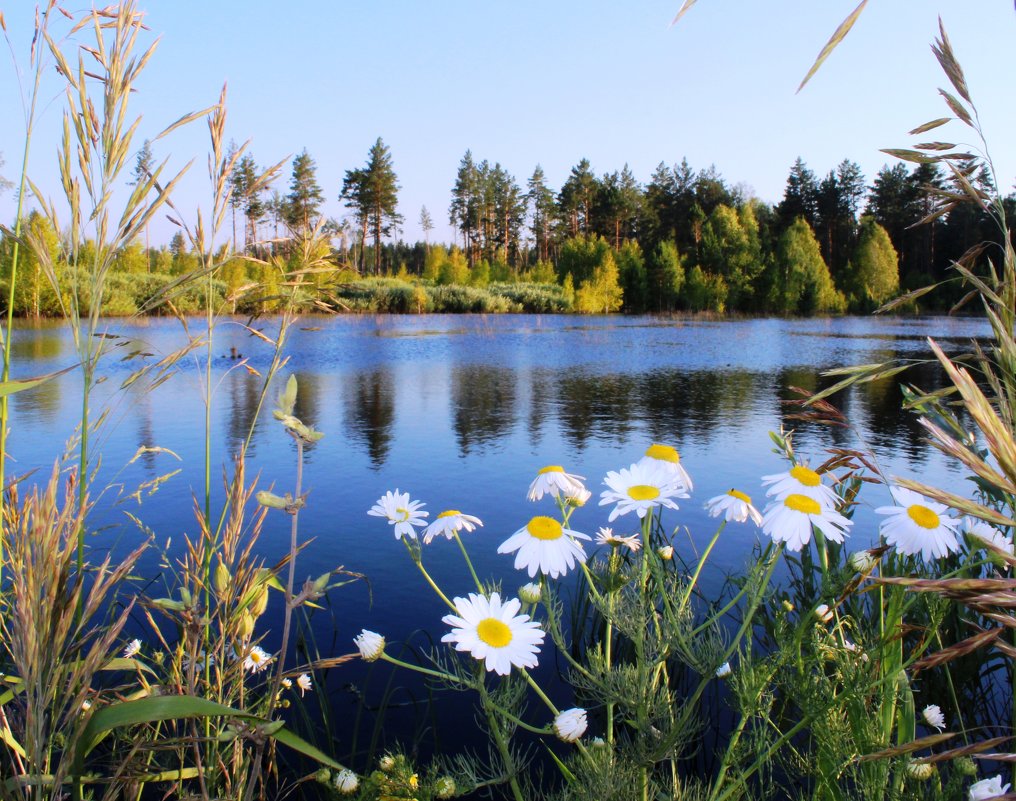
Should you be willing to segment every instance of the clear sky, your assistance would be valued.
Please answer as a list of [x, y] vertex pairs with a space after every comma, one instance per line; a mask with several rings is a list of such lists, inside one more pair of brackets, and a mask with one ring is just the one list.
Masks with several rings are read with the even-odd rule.
[[[855, 0], [700, 0], [675, 27], [669, 25], [682, 0], [517, 0], [506, 2], [395, 0], [142, 0], [148, 26], [162, 41], [139, 84], [134, 107], [143, 117], [136, 145], [184, 113], [212, 104], [224, 80], [229, 86], [229, 137], [251, 141], [250, 152], [264, 165], [307, 149], [317, 162], [327, 216], [347, 213], [337, 198], [345, 170], [361, 165], [378, 135], [390, 146], [399, 180], [405, 239], [418, 239], [420, 206], [426, 204], [437, 226], [431, 239], [452, 239], [447, 212], [456, 169], [467, 147], [478, 160], [499, 161], [523, 186], [538, 162], [556, 191], [579, 159], [588, 158], [598, 175], [628, 165], [644, 183], [661, 160], [673, 165], [685, 157], [696, 170], [715, 164], [729, 184], [743, 184], [768, 203], [780, 200], [789, 167], [798, 155], [820, 176], [848, 157], [861, 164], [869, 183], [887, 158], [878, 148], [912, 145], [907, 130], [948, 112], [935, 90], [946, 83], [929, 48], [941, 14], [980, 111], [1003, 190], [1010, 191], [1016, 178], [1016, 115], [1011, 76], [1016, 17], [1010, 0], [872, 0], [852, 32], [800, 95], [794, 91], [828, 37], [855, 4]], [[206, 172], [207, 130], [199, 123], [156, 144], [156, 154], [179, 164], [198, 157], [176, 199], [182, 211], [209, 204]], [[50, 70], [28, 173], [46, 191], [59, 196], [55, 165], [62, 107], [58, 77]], [[0, 145], [6, 178], [15, 179], [24, 143], [17, 83], [9, 56], [0, 68]], [[29, 0], [0, 0], [19, 63], [26, 63], [34, 4]], [[971, 143], [970, 131], [958, 124], [935, 131], [934, 138]], [[14, 216], [13, 192], [0, 196], [0, 220]], [[167, 241], [174, 229], [164, 221], [153, 226], [153, 242]], [[288, 164], [278, 188], [288, 188]]]

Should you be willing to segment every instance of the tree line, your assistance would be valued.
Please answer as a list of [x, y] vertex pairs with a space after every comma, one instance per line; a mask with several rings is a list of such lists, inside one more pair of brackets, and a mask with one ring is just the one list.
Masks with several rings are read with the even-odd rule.
[[[254, 155], [245, 152], [230, 174], [233, 252], [260, 256], [285, 250], [287, 241], [316, 232], [332, 244], [330, 259], [341, 278], [393, 275], [444, 284], [483, 286], [490, 282], [533, 281], [560, 285], [579, 311], [665, 312], [679, 310], [756, 313], [807, 314], [871, 310], [896, 295], [949, 277], [949, 266], [973, 245], [999, 237], [986, 213], [972, 204], [961, 204], [938, 217], [931, 188], [945, 189], [949, 181], [936, 164], [883, 166], [869, 185], [858, 164], [846, 159], [821, 178], [799, 157], [789, 169], [783, 197], [776, 205], [759, 200], [740, 184], [731, 184], [713, 166], [697, 171], [685, 160], [671, 166], [661, 162], [644, 185], [627, 166], [598, 175], [586, 158], [579, 161], [556, 191], [538, 164], [524, 186], [499, 163], [476, 159], [468, 149], [460, 161], [449, 193], [448, 220], [457, 234], [453, 243], [430, 243], [433, 219], [426, 206], [418, 214], [424, 242], [406, 243], [400, 235], [399, 182], [390, 148], [378, 137], [362, 166], [349, 169], [336, 193], [348, 213], [342, 220], [321, 218], [326, 194], [318, 182], [316, 163], [306, 149], [293, 159], [287, 192], [263, 183]], [[116, 262], [124, 273], [185, 274], [197, 261], [179, 232], [165, 248], [132, 243]], [[270, 280], [263, 267], [239, 259], [223, 272], [224, 294], [248, 281]], [[18, 313], [46, 314], [40, 277], [29, 272], [16, 301]], [[963, 295], [956, 283], [922, 299], [923, 308], [946, 308]], [[148, 142], [137, 155], [135, 180], [148, 170], [153, 158]], [[9, 271], [10, 242], [0, 245], [0, 278]], [[992, 179], [983, 169], [971, 175], [976, 186], [987, 187]], [[59, 236], [53, 231], [44, 240], [59, 248]]]

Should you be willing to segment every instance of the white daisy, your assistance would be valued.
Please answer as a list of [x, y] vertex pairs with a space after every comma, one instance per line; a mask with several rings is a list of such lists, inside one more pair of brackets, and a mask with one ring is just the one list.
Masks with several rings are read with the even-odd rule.
[[673, 558], [674, 552], [673, 546], [669, 545], [658, 547], [657, 552], [661, 559], [665, 561], [669, 561]]
[[437, 517], [424, 531], [424, 543], [428, 544], [438, 535], [443, 535], [450, 540], [454, 538], [454, 534], [460, 530], [470, 532], [483, 525], [479, 518], [465, 514], [457, 510], [448, 510], [440, 513]]
[[816, 501], [825, 509], [835, 509], [839, 500], [831, 488], [822, 483], [821, 477], [818, 473], [803, 465], [796, 465], [786, 472], [762, 477], [763, 486], [768, 486], [767, 497], [775, 496], [778, 501], [791, 494], [802, 495]]
[[310, 691], [312, 688], [312, 681], [309, 675], [304, 672], [297, 677], [296, 683], [301, 693], [302, 697], [306, 691]]
[[722, 514], [726, 521], [744, 522], [750, 517], [757, 526], [761, 526], [762, 517], [758, 510], [753, 506], [750, 496], [735, 489], [730, 489], [727, 493], [712, 498], [706, 502], [705, 507], [711, 517], [718, 517]]
[[577, 742], [587, 729], [587, 713], [585, 709], [579, 708], [573, 708], [560, 712], [555, 718], [553, 724], [554, 731], [560, 739], [566, 742]]
[[134, 639], [128, 643], [123, 653], [124, 658], [132, 658], [140, 652], [142, 645], [141, 639]]
[[503, 554], [517, 552], [514, 565], [516, 569], [527, 569], [530, 577], [534, 577], [538, 571], [553, 578], [557, 578], [575, 567], [576, 561], [585, 562], [586, 556], [581, 544], [575, 538], [590, 540], [588, 536], [575, 531], [563, 528], [559, 522], [552, 518], [544, 516], [536, 516], [525, 526], [517, 531], [498, 547], [498, 552]]
[[376, 661], [384, 653], [385, 647], [385, 638], [381, 635], [375, 632], [363, 629], [360, 634], [354, 637], [354, 643], [359, 651], [361, 657], [366, 661]]
[[1009, 782], [1003, 785], [1001, 775], [997, 775], [991, 778], [979, 781], [971, 785], [968, 792], [969, 801], [985, 801], [1007, 793], [1010, 787]]
[[567, 505], [572, 507], [579, 508], [585, 505], [592, 496], [592, 492], [584, 487], [581, 487], [574, 491], [570, 492], [562, 492], [561, 496]]
[[834, 614], [827, 604], [819, 604], [815, 610], [816, 617], [823, 623], [828, 623], [833, 620]]
[[640, 462], [620, 471], [609, 471], [603, 482], [609, 489], [601, 493], [599, 505], [616, 504], [608, 518], [608, 523], [620, 516], [634, 510], [641, 519], [654, 507], [667, 507], [675, 510], [679, 508], [672, 498], [685, 498], [689, 497], [684, 487], [677, 482], [660, 468], [652, 464], [644, 464]]
[[729, 677], [732, 673], [732, 668], [729, 662], [726, 662], [722, 665], [716, 669], [715, 673], [716, 677], [721, 679]]
[[335, 789], [341, 793], [346, 795], [354, 793], [357, 789], [359, 784], [358, 778], [355, 773], [348, 769], [343, 769], [333, 776], [333, 782]]
[[828, 540], [838, 543], [842, 543], [847, 530], [853, 522], [830, 508], [823, 508], [820, 502], [811, 497], [799, 494], [789, 494], [770, 503], [763, 514], [762, 530], [777, 543], [785, 542], [788, 550], [797, 552], [810, 542], [813, 526], [817, 527]]
[[866, 574], [870, 573], [879, 563], [879, 559], [870, 551], [864, 550], [851, 553], [848, 560], [851, 567], [859, 573]]
[[452, 631], [441, 638], [443, 642], [453, 643], [456, 650], [470, 653], [474, 658], [484, 661], [487, 670], [496, 672], [500, 675], [508, 675], [513, 665], [520, 667], [536, 667], [538, 663], [536, 656], [545, 636], [538, 623], [531, 621], [528, 615], [517, 615], [522, 603], [516, 598], [502, 604], [499, 594], [495, 592], [488, 598], [471, 592], [468, 599], [456, 597], [453, 602], [459, 615], [445, 615], [441, 621], [452, 627]]
[[286, 689], [291, 689], [293, 685], [292, 680], [287, 677], [284, 677], [281, 682], [282, 686]]
[[622, 546], [626, 546], [633, 552], [637, 552], [641, 546], [638, 533], [627, 536], [615, 535], [611, 528], [602, 527], [597, 531], [596, 542], [599, 545], [608, 545], [614, 548]]
[[390, 491], [386, 492], [366, 514], [386, 518], [390, 525], [394, 526], [394, 533], [397, 539], [404, 537], [416, 538], [416, 527], [425, 526], [428, 512], [419, 511], [425, 504], [419, 501], [411, 501], [409, 493], [400, 493], [397, 488], [394, 492]]
[[527, 496], [532, 501], [540, 500], [546, 493], [557, 497], [562, 493], [567, 497], [580, 495], [586, 490], [582, 483], [583, 477], [566, 473], [560, 465], [548, 465], [539, 470], [536, 478], [530, 485]]
[[693, 490], [693, 484], [690, 476], [681, 464], [679, 453], [674, 447], [660, 444], [654, 444], [649, 447], [640, 461], [642, 465], [662, 468], [666, 474], [674, 478], [677, 484], [689, 493]]
[[949, 510], [945, 505], [932, 501], [917, 493], [901, 487], [894, 487], [891, 492], [897, 505], [876, 508], [876, 513], [887, 516], [880, 526], [880, 532], [888, 545], [894, 546], [900, 554], [913, 555], [920, 553], [925, 560], [944, 557], [959, 551], [960, 547], [956, 534], [959, 521], [946, 515]]
[[[205, 671], [206, 655], [204, 650], [200, 650], [197, 656], [193, 657], [189, 654], [183, 654], [181, 658], [181, 667], [185, 672], [189, 672], [192, 664], [196, 672]], [[209, 666], [214, 665], [215, 661], [214, 655], [207, 655], [207, 662]]]
[[942, 731], [945, 726], [945, 720], [944, 715], [938, 705], [932, 704], [925, 707], [922, 712], [922, 717], [928, 725]]
[[252, 646], [243, 661], [243, 666], [244, 670], [254, 673], [259, 672], [268, 666], [273, 659], [271, 655], [258, 646]]
[[989, 543], [1011, 555], [1015, 554], [1012, 536], [1006, 537], [997, 528], [978, 518], [970, 516], [964, 516], [960, 522], [960, 530], [964, 533], [984, 542]]

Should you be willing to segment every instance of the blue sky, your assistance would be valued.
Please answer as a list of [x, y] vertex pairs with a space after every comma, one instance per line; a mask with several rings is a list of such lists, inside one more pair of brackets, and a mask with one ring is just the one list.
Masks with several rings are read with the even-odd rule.
[[[578, 160], [588, 158], [599, 175], [628, 164], [643, 183], [661, 160], [671, 164], [686, 157], [696, 170], [714, 163], [730, 184], [742, 183], [768, 203], [780, 200], [789, 166], [800, 155], [820, 176], [848, 157], [860, 163], [869, 182], [887, 158], [877, 150], [913, 144], [906, 131], [946, 112], [936, 89], [946, 83], [929, 48], [941, 13], [979, 108], [1003, 189], [1016, 183], [1016, 159], [1011, 138], [1016, 122], [1008, 63], [1016, 38], [1016, 15], [1008, 0], [948, 1], [872, 0], [854, 30], [800, 95], [794, 92], [817, 53], [855, 2], [700, 0], [676, 26], [669, 26], [681, 0], [468, 2], [273, 0], [150, 0], [141, 4], [153, 34], [162, 36], [158, 51], [140, 81], [134, 107], [143, 117], [137, 145], [182, 114], [213, 103], [224, 80], [229, 84], [229, 136], [244, 142], [261, 165], [307, 149], [316, 160], [329, 216], [346, 214], [337, 197], [345, 170], [361, 165], [378, 135], [390, 146], [402, 187], [399, 201], [407, 240], [419, 237], [419, 207], [426, 204], [437, 225], [431, 239], [451, 240], [446, 213], [458, 163], [468, 147], [477, 159], [500, 161], [523, 186], [538, 162], [556, 191]], [[176, 199], [181, 211], [209, 205], [206, 173], [207, 133], [202, 123], [157, 144], [155, 153], [179, 164], [198, 157]], [[38, 121], [29, 173], [48, 193], [59, 194], [55, 165], [62, 105], [57, 77], [47, 74], [47, 104]], [[16, 78], [9, 57], [0, 68], [0, 146], [8, 179], [16, 174], [23, 142]], [[0, 2], [18, 59], [24, 64], [31, 35], [31, 1]], [[971, 142], [968, 128], [940, 128], [934, 138]], [[0, 219], [13, 219], [14, 199], [9, 191], [0, 198]], [[162, 221], [153, 226], [153, 241], [167, 241], [174, 227]]]

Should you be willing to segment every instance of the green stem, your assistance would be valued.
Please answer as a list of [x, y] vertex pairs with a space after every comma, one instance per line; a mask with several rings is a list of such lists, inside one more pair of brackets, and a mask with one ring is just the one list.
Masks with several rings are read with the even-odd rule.
[[409, 552], [413, 561], [427, 582], [435, 592], [448, 607], [457, 613], [457, 608], [451, 600], [445, 595], [432, 578], [422, 564], [422, 559], [418, 555], [413, 553], [411, 547], [407, 541], [403, 540], [404, 544]]
[[380, 659], [396, 666], [436, 678], [470, 687], [469, 683], [452, 674], [427, 668], [402, 661], [383, 652], [380, 656]]
[[525, 801], [517, 777], [513, 758], [505, 738], [501, 730], [500, 722], [497, 718], [495, 710], [487, 692], [484, 681], [484, 677], [481, 675], [477, 686], [488, 721], [490, 732], [507, 771], [509, 784], [515, 801]]
[[696, 585], [701, 572], [709, 556], [725, 527], [727, 521], [723, 520], [714, 535], [699, 561], [679, 605], [679, 609], [684, 609], [687, 604]]
[[[299, 505], [292, 511], [291, 534], [287, 582], [285, 598], [285, 610], [281, 644], [277, 669], [270, 698], [276, 698], [280, 692], [292, 621], [295, 578], [295, 563], [297, 554]], [[297, 468], [294, 495], [294, 499], [300, 499], [302, 491], [303, 458], [304, 444], [301, 439], [296, 438], [297, 448]]]
[[478, 591], [481, 595], [485, 592], [466, 549], [461, 539], [457, 530], [453, 532], [454, 538], [458, 545], [467, 565]]
[[[607, 616], [605, 638], [605, 669], [609, 675], [612, 668], [613, 609], [614, 603], [614, 593], [610, 591], [607, 598]], [[615, 703], [611, 700], [606, 703], [606, 743], [612, 747], [614, 738], [613, 736]], [[609, 574], [612, 587], [616, 571], [617, 559], [617, 550], [612, 548], [609, 563]]]

